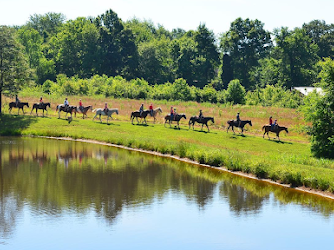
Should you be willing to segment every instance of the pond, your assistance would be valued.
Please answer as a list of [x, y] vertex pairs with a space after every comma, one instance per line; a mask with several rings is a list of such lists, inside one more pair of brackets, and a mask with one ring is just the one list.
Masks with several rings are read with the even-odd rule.
[[160, 249], [306, 249], [333, 249], [332, 242], [334, 234], [334, 201], [287, 188], [278, 186], [169, 159], [105, 146], [79, 142], [29, 138], [0, 137], [0, 249]]

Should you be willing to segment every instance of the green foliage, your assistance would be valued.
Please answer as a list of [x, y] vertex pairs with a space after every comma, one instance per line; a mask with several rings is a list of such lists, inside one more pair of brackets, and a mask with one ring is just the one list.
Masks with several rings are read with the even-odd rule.
[[286, 90], [284, 87], [268, 85], [264, 88], [257, 88], [256, 90], [247, 92], [246, 99], [246, 105], [254, 105], [269, 106], [280, 107], [295, 108], [299, 107], [303, 99], [299, 92]]
[[227, 101], [228, 101], [235, 104], [244, 104], [245, 102], [245, 97], [246, 93], [245, 88], [241, 85], [239, 80], [237, 79], [235, 79], [230, 82], [227, 89]]
[[11, 94], [16, 93], [19, 91], [23, 84], [25, 84], [29, 78], [30, 70], [26, 59], [23, 53], [23, 47], [17, 40], [16, 34], [14, 29], [4, 26], [0, 26], [0, 56], [1, 60], [0, 67], [0, 113], [1, 115], [2, 99], [1, 94]]
[[313, 97], [312, 102], [308, 101], [305, 103], [308, 105], [306, 114], [305, 118], [312, 122], [312, 128], [311, 132], [312, 138], [312, 143], [311, 150], [317, 157], [334, 158], [334, 119], [333, 115], [334, 109], [334, 61], [328, 58], [326, 58], [323, 62], [319, 62], [322, 69], [319, 75], [321, 81], [319, 85], [324, 90], [324, 96], [320, 97]]

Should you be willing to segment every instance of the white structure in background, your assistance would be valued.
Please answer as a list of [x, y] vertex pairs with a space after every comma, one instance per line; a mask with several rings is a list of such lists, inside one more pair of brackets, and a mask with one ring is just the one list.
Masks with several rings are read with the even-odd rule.
[[307, 95], [315, 90], [316, 90], [316, 92], [322, 95], [324, 94], [322, 89], [318, 87], [294, 87], [292, 88], [300, 92], [304, 95], [307, 96]]

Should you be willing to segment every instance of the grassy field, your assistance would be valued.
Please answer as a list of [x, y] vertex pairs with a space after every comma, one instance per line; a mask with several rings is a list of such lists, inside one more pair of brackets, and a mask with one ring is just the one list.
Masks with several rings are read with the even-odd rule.
[[[268, 178], [278, 182], [289, 184], [293, 186], [302, 186], [334, 193], [334, 161], [313, 158], [311, 154], [308, 136], [302, 132], [306, 124], [297, 110], [269, 107], [239, 106], [221, 106], [205, 103], [153, 101], [154, 107], [162, 107], [163, 113], [156, 124], [151, 123], [153, 118], [149, 118], [148, 126], [140, 125], [132, 125], [130, 121], [130, 112], [138, 109], [143, 100], [126, 100], [82, 97], [84, 105], [93, 105], [94, 108], [102, 107], [106, 100], [110, 107], [119, 109], [120, 113], [108, 126], [104, 118], [102, 125], [98, 120], [92, 121], [93, 114], [89, 112], [89, 118], [84, 120], [79, 116], [70, 123], [64, 118], [65, 114], [61, 114], [62, 119], [57, 119], [58, 115], [55, 111], [56, 104], [62, 103], [64, 98], [56, 98], [48, 100], [44, 96], [44, 101], [52, 101], [52, 109], [46, 117], [36, 117], [32, 115], [17, 116], [17, 110], [12, 111], [13, 115], [9, 115], [6, 106], [10, 99], [4, 97], [4, 110], [6, 114], [1, 117], [0, 135], [28, 135], [55, 136], [90, 139], [169, 154], [176, 155], [215, 166], [221, 166], [234, 171], [240, 171], [252, 174], [260, 178]], [[174, 105], [179, 113], [185, 113], [188, 118], [192, 115], [197, 115], [200, 108], [205, 116], [215, 116], [215, 123], [211, 127], [210, 133], [202, 132], [198, 125], [194, 131], [188, 129], [188, 119], [181, 122], [181, 130], [171, 127], [164, 127], [162, 118], [170, 107]], [[289, 127], [289, 134], [281, 133], [281, 142], [262, 138], [262, 126], [267, 123], [270, 115], [277, 119], [280, 125]], [[233, 119], [238, 111], [243, 119], [251, 119], [253, 124], [252, 128], [247, 125], [247, 130], [244, 135], [230, 133], [226, 133], [226, 120]], [[28, 96], [23, 96], [20, 101], [35, 102], [39, 99]], [[81, 97], [69, 97], [70, 104], [77, 104]], [[148, 107], [151, 101], [145, 101], [144, 105]]]

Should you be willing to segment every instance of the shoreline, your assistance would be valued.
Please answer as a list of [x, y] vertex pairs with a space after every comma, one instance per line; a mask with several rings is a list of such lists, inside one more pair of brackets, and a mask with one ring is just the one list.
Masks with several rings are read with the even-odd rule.
[[96, 140], [84, 139], [76, 139], [69, 137], [40, 136], [30, 135], [26, 135], [29, 137], [43, 138], [47, 139], [73, 141], [95, 144], [112, 147], [143, 153], [156, 156], [167, 158], [183, 162], [201, 167], [209, 168], [215, 170], [228, 173], [246, 178], [264, 182], [282, 187], [293, 189], [293, 190], [310, 194], [319, 196], [323, 198], [329, 199], [334, 201], [334, 194], [327, 192], [304, 187], [292, 187], [288, 184], [284, 184], [268, 179], [260, 179], [252, 174], [248, 174], [240, 171], [231, 171], [226, 168], [222, 167], [216, 167], [206, 164], [202, 164], [198, 162], [191, 160], [187, 158], [182, 158], [178, 156], [169, 154], [165, 154], [153, 151], [136, 148], [132, 148], [127, 146], [114, 144], [100, 141]]

